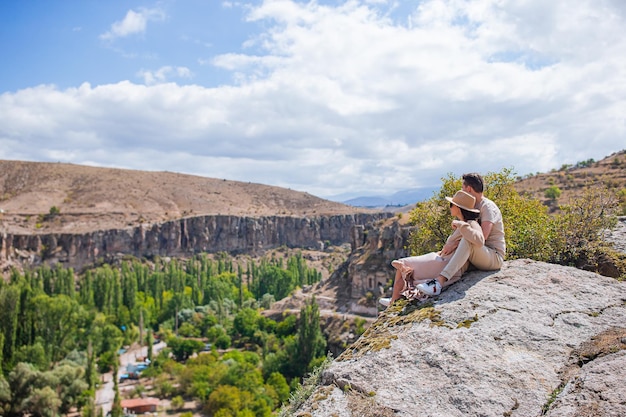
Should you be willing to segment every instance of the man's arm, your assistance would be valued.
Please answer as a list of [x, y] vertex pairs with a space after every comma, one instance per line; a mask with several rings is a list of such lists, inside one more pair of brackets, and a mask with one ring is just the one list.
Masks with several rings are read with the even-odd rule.
[[481, 224], [481, 229], [482, 227], [483, 234], [485, 241], [486, 241], [493, 227], [493, 225], [494, 223], [487, 221], [483, 221]]

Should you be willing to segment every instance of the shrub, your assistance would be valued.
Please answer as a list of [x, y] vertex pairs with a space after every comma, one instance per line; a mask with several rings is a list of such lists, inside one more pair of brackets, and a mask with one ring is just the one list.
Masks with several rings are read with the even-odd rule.
[[171, 409], [174, 410], [179, 410], [184, 406], [185, 402], [182, 396], [176, 396], [172, 398], [171, 403]]
[[[514, 188], [515, 177], [511, 169], [504, 169], [498, 173], [489, 173], [484, 176], [485, 184], [485, 196], [497, 203], [503, 215], [507, 245], [507, 258], [531, 258], [543, 261], [547, 259], [546, 252], [554, 232], [547, 209], [538, 200], [522, 196]], [[462, 180], [449, 174], [447, 178], [442, 178], [443, 184], [439, 192], [428, 201], [420, 203], [410, 214], [411, 223], [417, 226], [410, 236], [409, 246], [411, 253], [417, 255], [440, 250], [451, 231], [451, 223], [452, 219], [445, 196], [451, 196], [462, 187]]]
[[617, 197], [619, 205], [619, 211], [621, 215], [626, 215], [626, 188], [624, 188], [617, 192]]
[[[485, 184], [485, 196], [493, 200], [499, 207], [503, 216], [507, 246], [507, 259], [526, 258], [572, 266], [599, 272], [602, 260], [615, 259], [608, 255], [611, 246], [604, 239], [604, 232], [616, 225], [617, 199], [615, 194], [603, 187], [590, 187], [579, 197], [562, 206], [559, 214], [549, 215], [546, 207], [532, 197], [521, 195], [514, 188], [515, 176], [509, 168], [497, 173], [489, 173], [484, 176]], [[410, 214], [410, 222], [416, 226], [409, 239], [409, 248], [413, 256], [440, 250], [451, 231], [451, 217], [445, 196], [451, 196], [461, 188], [462, 180], [449, 174], [442, 181], [442, 188], [429, 200], [419, 203]], [[620, 269], [620, 275], [625, 275], [626, 271]]]
[[545, 194], [544, 192], [545, 197], [553, 201], [559, 198], [561, 194], [561, 191], [559, 187], [553, 185], [545, 190]]
[[599, 259], [604, 257], [611, 246], [604, 238], [605, 231], [615, 227], [617, 223], [616, 215], [618, 206], [616, 196], [607, 189], [597, 186], [587, 188], [580, 197], [570, 200], [569, 204], [561, 206], [561, 213], [555, 216], [553, 221], [558, 232], [554, 234], [551, 244], [553, 251], [550, 262], [574, 266], [583, 269], [597, 271]]

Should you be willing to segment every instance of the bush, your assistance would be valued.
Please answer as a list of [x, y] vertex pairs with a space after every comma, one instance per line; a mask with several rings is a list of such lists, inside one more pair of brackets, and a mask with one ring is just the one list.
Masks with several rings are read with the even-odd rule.
[[215, 344], [217, 348], [222, 349], [227, 349], [230, 347], [231, 343], [231, 339], [228, 335], [224, 334], [223, 334], [216, 339]]
[[[566, 205], [561, 206], [561, 212], [554, 215], [548, 214], [547, 208], [534, 198], [521, 195], [514, 188], [515, 176], [509, 168], [497, 173], [489, 173], [484, 176], [485, 184], [485, 196], [493, 200], [499, 207], [503, 215], [507, 248], [507, 259], [527, 258], [566, 265], [599, 272], [603, 260], [616, 258], [607, 255], [611, 245], [604, 240], [604, 232], [616, 225], [617, 200], [616, 195], [605, 188], [597, 187], [589, 188], [582, 196], [572, 200]], [[430, 199], [418, 204], [410, 214], [410, 222], [416, 226], [409, 239], [409, 248], [413, 256], [440, 250], [451, 231], [451, 216], [448, 209], [449, 204], [443, 197], [452, 195], [462, 187], [462, 180], [449, 174], [442, 181], [442, 188]], [[620, 275], [625, 275], [626, 271], [620, 269]]]
[[618, 206], [616, 196], [607, 189], [600, 187], [589, 187], [580, 197], [573, 199], [566, 205], [561, 206], [561, 213], [553, 218], [554, 227], [558, 232], [554, 234], [551, 244], [553, 251], [550, 262], [574, 266], [584, 269], [598, 272], [599, 260], [605, 257], [612, 245], [605, 240], [605, 231], [614, 228], [617, 223], [616, 215]]
[[[498, 173], [489, 173], [484, 176], [485, 184], [485, 196], [493, 200], [499, 207], [503, 215], [508, 258], [531, 258], [544, 261], [550, 258], [547, 254], [554, 230], [546, 207], [541, 204], [538, 200], [524, 197], [517, 192], [514, 187], [515, 177], [511, 169], [504, 169]], [[448, 209], [449, 205], [444, 196], [453, 196], [455, 192], [461, 189], [462, 180], [449, 175], [442, 179], [442, 187], [430, 200], [420, 203], [410, 214], [411, 223], [417, 226], [410, 236], [409, 248], [412, 254], [419, 255], [434, 251], [439, 251], [452, 231], [451, 226], [452, 217]]]
[[174, 410], [179, 410], [183, 407], [185, 403], [184, 399], [180, 396], [176, 396], [172, 398], [171, 403], [171, 409]]
[[547, 189], [546, 189], [544, 194], [546, 198], [550, 199], [551, 200], [555, 200], [559, 198], [561, 194], [561, 191], [559, 187], [555, 186], [552, 186]]

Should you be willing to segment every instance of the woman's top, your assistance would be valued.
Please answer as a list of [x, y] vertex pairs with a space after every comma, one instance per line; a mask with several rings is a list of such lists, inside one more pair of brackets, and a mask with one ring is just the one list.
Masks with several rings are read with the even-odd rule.
[[453, 223], [456, 227], [453, 233], [448, 237], [447, 242], [457, 241], [458, 242], [461, 238], [465, 238], [470, 244], [474, 245], [483, 246], [485, 242], [484, 236], [482, 232], [482, 229], [478, 222], [473, 220], [467, 222], [459, 220], [454, 220]]

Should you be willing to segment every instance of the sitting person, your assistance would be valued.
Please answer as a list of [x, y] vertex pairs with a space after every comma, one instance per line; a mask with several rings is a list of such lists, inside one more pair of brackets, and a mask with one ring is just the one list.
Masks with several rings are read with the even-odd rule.
[[[435, 277], [440, 276], [448, 265], [452, 257], [451, 253], [443, 256], [441, 252], [433, 252], [423, 255], [403, 258], [393, 261], [392, 265], [396, 270], [392, 298], [382, 298], [378, 301], [383, 305], [388, 306], [404, 295], [408, 299], [419, 297], [418, 288], [421, 292], [420, 285], [432, 281]], [[474, 208], [476, 199], [467, 192], [460, 190], [452, 198], [446, 197], [450, 204], [451, 213], [456, 219], [452, 221], [453, 232], [447, 240], [456, 239], [460, 235], [460, 240], [471, 246], [482, 247], [484, 243], [483, 233], [478, 221], [480, 214], [480, 210]], [[470, 261], [467, 261], [450, 272], [450, 277], [443, 283], [448, 286], [457, 281], [467, 269]]]
[[483, 196], [484, 184], [483, 178], [476, 172], [462, 175], [463, 183], [462, 190], [473, 196], [476, 201], [475, 209], [480, 210], [480, 224], [484, 238], [484, 245], [469, 244], [466, 239], [461, 239], [460, 234], [456, 231], [449, 237], [440, 254], [444, 257], [450, 257], [446, 266], [434, 280], [419, 284], [417, 288], [423, 293], [430, 296], [440, 294], [442, 288], [450, 284], [450, 280], [455, 281], [456, 271], [466, 266], [468, 261], [475, 268], [488, 271], [500, 269], [504, 261], [506, 250], [504, 227], [501, 211], [493, 201]]

